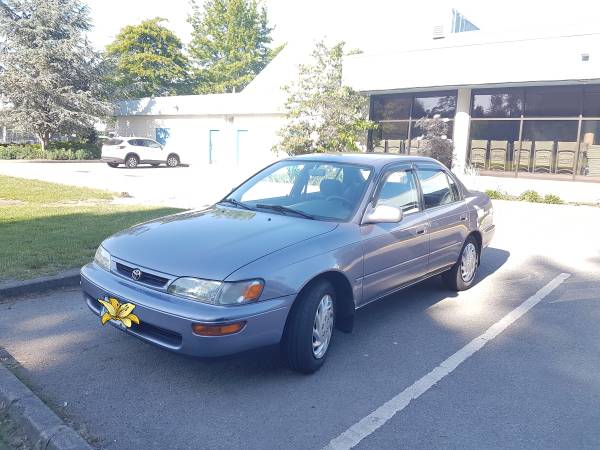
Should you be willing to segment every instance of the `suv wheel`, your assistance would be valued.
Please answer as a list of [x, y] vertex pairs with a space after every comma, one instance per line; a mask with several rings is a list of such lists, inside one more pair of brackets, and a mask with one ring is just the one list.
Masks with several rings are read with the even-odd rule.
[[177, 155], [169, 155], [167, 159], [166, 163], [168, 167], [177, 167], [179, 164], [179, 159]]
[[125, 159], [125, 163], [126, 167], [131, 168], [135, 168], [138, 166], [139, 162], [139, 160], [137, 156], [135, 155], [128, 155], [126, 161]]
[[335, 317], [335, 290], [329, 281], [321, 280], [314, 284], [297, 299], [297, 306], [292, 310], [290, 318], [286, 327], [284, 338], [282, 342], [282, 349], [289, 365], [292, 369], [303, 373], [312, 373], [318, 370], [323, 364], [326, 358], [333, 338]]
[[479, 265], [479, 245], [473, 236], [469, 236], [464, 244], [457, 263], [450, 269], [442, 274], [443, 281], [452, 290], [460, 291], [468, 289], [473, 285]]

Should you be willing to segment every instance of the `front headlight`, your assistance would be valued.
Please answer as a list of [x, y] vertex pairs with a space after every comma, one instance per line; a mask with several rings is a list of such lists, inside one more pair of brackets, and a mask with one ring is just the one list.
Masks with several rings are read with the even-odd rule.
[[185, 277], [174, 280], [169, 286], [167, 290], [170, 293], [186, 297], [205, 303], [215, 305], [237, 305], [252, 302], [257, 300], [262, 292], [264, 284], [263, 280], [252, 280], [237, 282], [223, 282], [193, 278], [189, 277]]
[[100, 245], [97, 250], [94, 257], [94, 261], [97, 265], [106, 270], [110, 272], [111, 261], [111, 257], [109, 253]]

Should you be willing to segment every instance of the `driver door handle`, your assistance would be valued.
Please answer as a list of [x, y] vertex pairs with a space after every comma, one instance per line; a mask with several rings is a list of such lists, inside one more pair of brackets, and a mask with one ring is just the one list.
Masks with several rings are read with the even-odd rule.
[[416, 234], [419, 235], [421, 235], [425, 233], [426, 229], [426, 228], [427, 227], [416, 230]]

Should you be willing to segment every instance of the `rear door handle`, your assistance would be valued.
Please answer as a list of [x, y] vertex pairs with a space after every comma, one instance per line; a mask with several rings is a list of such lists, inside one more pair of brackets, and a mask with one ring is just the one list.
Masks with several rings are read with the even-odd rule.
[[461, 216], [460, 219], [460, 221], [466, 221], [467, 219], [467, 217], [465, 216]]
[[426, 230], [425, 228], [421, 229], [420, 229], [416, 231], [416, 234], [419, 235], [424, 234]]

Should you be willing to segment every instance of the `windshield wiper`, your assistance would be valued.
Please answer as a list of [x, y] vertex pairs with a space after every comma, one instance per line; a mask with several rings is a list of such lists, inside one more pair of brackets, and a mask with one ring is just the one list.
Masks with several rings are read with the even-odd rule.
[[225, 203], [229, 204], [248, 210], [253, 210], [252, 208], [241, 202], [235, 199], [231, 198], [226, 198], [221, 200], [217, 203]]
[[315, 220], [315, 217], [311, 215], [295, 209], [280, 205], [257, 204], [255, 206], [262, 209], [269, 209], [277, 212], [284, 213], [290, 213], [295, 214], [308, 219]]

